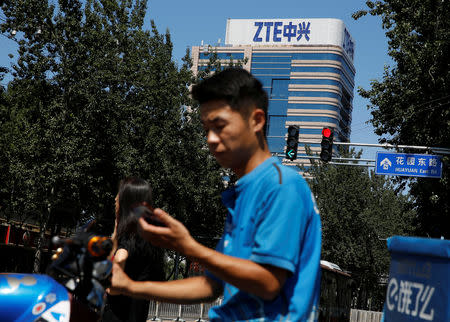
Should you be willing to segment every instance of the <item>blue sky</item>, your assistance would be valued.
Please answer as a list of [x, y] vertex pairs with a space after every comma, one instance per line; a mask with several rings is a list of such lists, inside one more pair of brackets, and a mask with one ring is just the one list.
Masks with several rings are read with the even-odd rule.
[[[219, 38], [224, 42], [227, 18], [245, 18], [249, 19], [264, 18], [337, 18], [342, 19], [356, 42], [354, 64], [356, 71], [351, 142], [377, 143], [377, 137], [373, 132], [373, 128], [365, 122], [371, 117], [366, 107], [368, 102], [360, 97], [356, 91], [357, 87], [369, 88], [371, 79], [380, 79], [382, 75], [384, 66], [393, 63], [387, 53], [387, 40], [379, 17], [366, 16], [356, 21], [351, 18], [351, 14], [356, 11], [365, 8], [365, 0], [332, 0], [298, 1], [290, 0], [241, 0], [213, 1], [209, 0], [175, 1], [150, 0], [148, 4], [147, 27], [151, 18], [154, 20], [160, 32], [165, 32], [167, 28], [171, 35], [174, 46], [174, 59], [179, 62], [188, 47], [198, 45], [202, 42], [213, 45], [217, 43]], [[11, 59], [7, 55], [15, 52], [15, 43], [4, 36], [0, 36], [0, 66], [10, 66]], [[364, 158], [374, 158], [377, 149], [364, 148]]]

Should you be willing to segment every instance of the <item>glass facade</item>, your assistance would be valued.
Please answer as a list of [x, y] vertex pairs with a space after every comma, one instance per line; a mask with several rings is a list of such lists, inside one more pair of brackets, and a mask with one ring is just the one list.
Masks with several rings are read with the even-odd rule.
[[[246, 59], [244, 67], [262, 82], [269, 96], [268, 121], [267, 137], [270, 151], [274, 154], [282, 155], [285, 151], [287, 128], [291, 125], [296, 125], [300, 127], [298, 157], [305, 156], [304, 142], [318, 142], [309, 144], [312, 152], [320, 153], [321, 130], [325, 127], [334, 128], [334, 141], [349, 141], [350, 131], [355, 71], [352, 61], [345, 52], [344, 48], [336, 45], [302, 45], [292, 46], [282, 45], [278, 46], [270, 45], [240, 45], [238, 46], [208, 47], [218, 54], [225, 64], [227, 58], [240, 59]], [[194, 74], [207, 63], [209, 59], [204, 47], [194, 46], [192, 52]], [[308, 166], [309, 160], [299, 158], [295, 162]]]

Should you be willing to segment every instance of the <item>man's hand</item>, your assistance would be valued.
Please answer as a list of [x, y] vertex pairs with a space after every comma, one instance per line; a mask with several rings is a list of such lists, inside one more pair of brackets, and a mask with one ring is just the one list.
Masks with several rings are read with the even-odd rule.
[[139, 218], [139, 232], [142, 237], [154, 245], [157, 246], [170, 249], [181, 253], [188, 257], [194, 255], [197, 243], [191, 236], [189, 232], [184, 225], [159, 208], [153, 210], [153, 215], [166, 226], [164, 227], [152, 225], [146, 222], [144, 218]]
[[[242, 290], [260, 297], [268, 301], [272, 300], [278, 295], [288, 276], [288, 271], [274, 266], [266, 265], [262, 265], [249, 260], [226, 255], [204, 246], [200, 244], [193, 239], [184, 225], [160, 209], [155, 209], [153, 213], [157, 220], [161, 221], [166, 227], [152, 225], [147, 223], [144, 218], [140, 218], [138, 228], [142, 237], [156, 246], [172, 249], [186, 256], [194, 259], [204, 266], [217, 277], [237, 287]], [[180, 303], [180, 294], [186, 297], [190, 296], [189, 292], [192, 292], [191, 284], [188, 292], [184, 287], [178, 288], [173, 288], [172, 291], [176, 289], [178, 294], [175, 296], [171, 294], [169, 290], [157, 291], [155, 289], [143, 291], [149, 298], [158, 298], [167, 300], [168, 298], [177, 299], [173, 302]], [[199, 296], [195, 295], [194, 299], [210, 297], [217, 294], [213, 290], [212, 279], [206, 283], [208, 286], [206, 290], [202, 290]], [[174, 284], [179, 286], [184, 280], [179, 280]], [[196, 282], [194, 288], [200, 288], [200, 284]], [[160, 296], [164, 292], [167, 296]]]
[[133, 282], [125, 273], [122, 269], [117, 263], [113, 263], [111, 282], [111, 286], [107, 289], [107, 293], [111, 295], [114, 295], [127, 294], [127, 288], [130, 287]]

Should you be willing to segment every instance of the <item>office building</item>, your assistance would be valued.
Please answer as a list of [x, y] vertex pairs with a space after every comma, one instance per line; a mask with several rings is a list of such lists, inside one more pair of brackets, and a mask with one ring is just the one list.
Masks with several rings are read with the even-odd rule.
[[[231, 57], [235, 63], [238, 59], [244, 62], [243, 66], [262, 82], [269, 96], [269, 102], [267, 126], [267, 134], [270, 152], [282, 156], [285, 152], [287, 127], [293, 124], [300, 127], [298, 158], [295, 163], [309, 164], [308, 159], [303, 158], [306, 154], [303, 142], [315, 142], [308, 144], [313, 153], [320, 153], [321, 130], [325, 127], [334, 128], [334, 141], [349, 141], [351, 120], [355, 70], [353, 65], [354, 49], [354, 41], [343, 22], [337, 19], [303, 19], [229, 19], [227, 22], [225, 44], [193, 46], [192, 50], [193, 68], [194, 72], [202, 70], [209, 61], [212, 52], [216, 53], [219, 59], [225, 64]], [[288, 164], [293, 163], [285, 159]]]

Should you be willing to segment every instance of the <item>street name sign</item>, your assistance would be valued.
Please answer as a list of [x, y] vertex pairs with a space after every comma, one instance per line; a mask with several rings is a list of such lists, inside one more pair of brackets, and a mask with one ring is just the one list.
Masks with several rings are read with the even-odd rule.
[[441, 178], [442, 174], [442, 167], [441, 156], [425, 154], [411, 154], [391, 153], [377, 152], [376, 157], [376, 162], [375, 173], [381, 175], [413, 176], [418, 177]]

